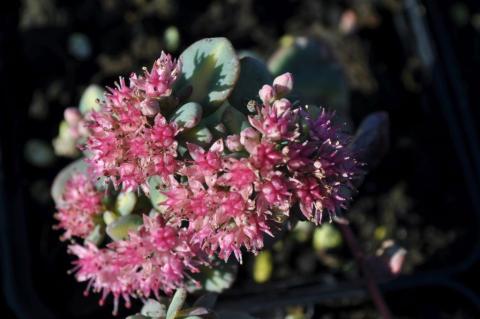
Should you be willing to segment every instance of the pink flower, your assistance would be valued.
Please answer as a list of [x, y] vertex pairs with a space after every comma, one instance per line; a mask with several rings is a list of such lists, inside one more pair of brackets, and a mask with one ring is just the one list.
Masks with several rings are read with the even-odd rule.
[[62, 201], [57, 207], [58, 211], [54, 217], [60, 222], [54, 227], [65, 231], [61, 238], [63, 240], [69, 239], [73, 236], [84, 238], [88, 236], [93, 231], [94, 227], [93, 216], [103, 212], [101, 202], [103, 194], [95, 190], [93, 183], [89, 181], [85, 175], [78, 173], [72, 176], [66, 183]]
[[162, 53], [161, 57], [155, 63], [151, 71], [145, 71], [145, 75], [140, 77], [134, 74], [130, 75], [130, 85], [127, 85], [124, 79], [120, 77], [120, 83], [110, 89], [100, 110], [89, 114], [87, 122], [90, 133], [84, 148], [89, 154], [89, 159], [92, 173], [98, 177], [104, 176], [109, 177], [115, 187], [123, 186], [124, 190], [136, 190], [140, 186], [144, 186], [149, 176], [159, 175], [168, 180], [177, 167], [176, 159], [177, 153], [177, 143], [175, 138], [179, 131], [174, 123], [168, 123], [164, 116], [160, 113], [158, 98], [171, 95], [171, 88], [177, 77], [179, 70], [179, 65], [168, 55]]
[[275, 150], [275, 145], [267, 142], [262, 143], [257, 145], [257, 146], [251, 154], [250, 160], [253, 166], [265, 172], [271, 170], [275, 166], [281, 163], [283, 158], [281, 153]]
[[77, 244], [69, 247], [69, 251], [79, 258], [74, 262], [77, 281], [88, 281], [87, 291], [92, 290], [97, 293], [101, 293], [100, 303], [103, 304], [108, 295], [112, 294], [114, 298], [114, 315], [117, 311], [119, 299], [123, 298], [127, 307], [130, 307], [130, 297], [148, 298], [152, 295], [158, 298], [160, 290], [168, 294], [183, 285], [184, 277], [190, 272], [197, 272], [200, 264], [204, 263], [201, 254], [195, 246], [189, 244], [190, 241], [186, 230], [167, 225], [160, 216], [154, 217], [144, 216], [144, 225], [136, 232], [130, 233], [128, 239], [114, 242], [100, 249], [89, 243], [83, 246]]
[[270, 205], [280, 207], [285, 210], [289, 208], [291, 195], [288, 181], [283, 178], [281, 172], [277, 172], [279, 173], [273, 175], [270, 180], [263, 182], [260, 187], [262, 195], [265, 199]]
[[293, 78], [292, 74], [287, 72], [275, 78], [273, 83], [273, 87], [277, 96], [277, 97], [281, 97], [285, 96], [290, 93], [293, 87]]
[[132, 84], [138, 89], [144, 91], [147, 96], [151, 98], [156, 98], [167, 95], [170, 95], [173, 83], [176, 81], [179, 72], [181, 68], [180, 64], [173, 60], [171, 56], [162, 52], [160, 58], [156, 60], [150, 72], [145, 69], [143, 77], [132, 77]]

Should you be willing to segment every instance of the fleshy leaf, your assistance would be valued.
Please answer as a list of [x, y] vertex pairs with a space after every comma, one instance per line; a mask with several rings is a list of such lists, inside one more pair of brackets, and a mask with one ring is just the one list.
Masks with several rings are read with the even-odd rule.
[[141, 314], [148, 317], [156, 319], [159, 318], [164, 318], [166, 315], [166, 306], [158, 301], [154, 299], [148, 299], [143, 306], [141, 310]]
[[225, 263], [221, 261], [217, 261], [211, 268], [207, 267], [201, 267], [200, 272], [193, 275], [194, 279], [200, 282], [202, 288], [209, 292], [220, 293], [227, 289], [231, 287], [234, 282], [235, 281], [238, 269], [238, 265], [231, 263]]
[[148, 180], [149, 189], [150, 195], [150, 199], [152, 206], [156, 209], [160, 211], [164, 208], [162, 204], [167, 198], [167, 197], [163, 192], [164, 189], [165, 191], [165, 186], [163, 181], [161, 177], [159, 176], [151, 176]]
[[95, 110], [97, 110], [100, 108], [100, 104], [97, 102], [103, 98], [105, 92], [100, 86], [93, 84], [87, 87], [83, 93], [80, 100], [79, 105], [79, 109], [82, 114]]
[[313, 236], [313, 246], [316, 251], [321, 251], [335, 248], [339, 247], [342, 243], [342, 237], [340, 231], [332, 224], [325, 224], [315, 229]]
[[340, 66], [331, 53], [327, 43], [316, 41], [302, 37], [291, 40], [276, 51], [270, 59], [268, 65], [270, 70], [275, 77], [286, 72], [291, 72], [295, 79], [294, 89], [292, 95], [297, 96], [305, 104], [325, 105], [329, 108], [334, 109], [341, 118], [348, 119], [349, 113], [349, 89], [347, 81]]
[[253, 270], [253, 275], [255, 282], [259, 283], [263, 283], [268, 281], [272, 275], [273, 265], [273, 259], [272, 255], [270, 251], [264, 250], [259, 253], [255, 258]]
[[87, 236], [85, 240], [94, 244], [94, 245], [99, 246], [103, 241], [105, 237], [105, 229], [103, 225], [96, 225], [92, 232]]
[[107, 226], [106, 231], [109, 236], [114, 240], [120, 240], [125, 239], [130, 231], [135, 231], [138, 227], [142, 225], [142, 218], [137, 215], [125, 215], [127, 216], [122, 216], [118, 219]]
[[180, 56], [180, 60], [182, 64], [181, 76], [176, 85], [177, 90], [181, 90], [185, 87], [192, 86], [192, 92], [188, 101], [197, 102], [204, 106], [204, 112], [208, 114], [211, 113], [225, 101], [231, 93], [238, 78], [239, 72], [239, 61], [232, 45], [226, 38], [208, 38], [197, 41], [187, 48]]
[[208, 292], [199, 297], [195, 302], [193, 306], [198, 307], [203, 307], [209, 309], [213, 309], [216, 303], [218, 297], [218, 293]]
[[175, 293], [169, 306], [167, 311], [166, 318], [167, 319], [174, 319], [183, 306], [187, 296], [187, 292], [184, 288], [179, 288]]
[[245, 115], [233, 107], [228, 105], [225, 109], [222, 115], [222, 122], [229, 131], [229, 132], [234, 134], [238, 134], [245, 128], [250, 126], [247, 119]]
[[202, 146], [206, 146], [210, 144], [211, 143], [213, 139], [213, 135], [211, 131], [208, 127], [201, 125], [199, 125], [189, 130], [182, 133], [181, 136], [183, 139], [189, 142], [195, 143]]
[[356, 158], [360, 161], [367, 164], [369, 168], [375, 167], [386, 153], [389, 147], [389, 120], [387, 112], [376, 112], [367, 116], [361, 123], [350, 146], [356, 155]]
[[264, 84], [269, 84], [273, 82], [273, 77], [265, 64], [261, 61], [255, 58], [248, 56], [246, 56], [240, 59], [240, 76], [230, 97], [229, 100], [232, 105], [243, 113], [248, 114], [249, 112], [246, 106], [250, 100], [256, 100], [259, 102], [258, 92]]
[[170, 119], [171, 122], [175, 122], [180, 127], [187, 128], [187, 129], [195, 127], [202, 119], [202, 106], [195, 102], [190, 102], [183, 105], [176, 110]]
[[115, 206], [116, 209], [121, 216], [130, 214], [133, 210], [137, 201], [137, 198], [134, 192], [121, 192], [123, 193], [119, 193], [116, 199]]
[[78, 173], [86, 173], [87, 169], [87, 164], [82, 158], [73, 162], [61, 170], [59, 174], [55, 178], [52, 185], [51, 191], [51, 195], [57, 205], [62, 204], [62, 198], [66, 182], [70, 179], [73, 174]]
[[119, 217], [118, 215], [111, 211], [105, 211], [103, 214], [103, 220], [106, 225], [108, 225], [112, 223], [118, 219]]

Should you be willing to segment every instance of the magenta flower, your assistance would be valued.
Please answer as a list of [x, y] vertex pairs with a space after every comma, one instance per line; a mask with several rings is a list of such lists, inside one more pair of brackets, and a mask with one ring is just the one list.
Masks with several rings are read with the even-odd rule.
[[[225, 261], [232, 256], [242, 262], [242, 251], [256, 253], [263, 248], [265, 235], [274, 236], [275, 232], [297, 207], [306, 218], [319, 225], [327, 214], [331, 218], [347, 205], [354, 187], [351, 182], [359, 172], [359, 165], [348, 147], [351, 138], [332, 122], [333, 114], [322, 109], [317, 117], [313, 117], [302, 108], [294, 105], [287, 97], [293, 87], [293, 76], [287, 72], [259, 90], [260, 103], [255, 106], [255, 112], [248, 118], [251, 125], [238, 134], [221, 137], [206, 148], [186, 141], [187, 137], [177, 138], [182, 129], [164, 117], [173, 110], [162, 110], [167, 101], [178, 101], [177, 97], [171, 97], [173, 85], [177, 78], [181, 66], [168, 55], [163, 53], [150, 70], [145, 70], [143, 75], [132, 74], [127, 81], [122, 78], [106, 95], [100, 110], [90, 113], [86, 120], [90, 134], [84, 146], [92, 174], [95, 178], [104, 177], [121, 191], [136, 191], [142, 195], [154, 197], [146, 182], [151, 176], [160, 176], [163, 181], [161, 201], [162, 213], [153, 218], [143, 214], [144, 224], [136, 231], [131, 231], [125, 240], [110, 242], [99, 248], [87, 242], [84, 246], [76, 244], [70, 246], [70, 252], [78, 257], [75, 266], [77, 280], [88, 282], [87, 290], [101, 293], [101, 304], [109, 294], [114, 295], [114, 313], [121, 297], [129, 307], [131, 297], [147, 298], [152, 295], [158, 298], [160, 292], [169, 293], [185, 285], [190, 273], [198, 271], [198, 266], [205, 263], [205, 256], [217, 256]], [[64, 198], [65, 204], [57, 209], [58, 228], [65, 229], [64, 239], [72, 236], [85, 237], [95, 228], [92, 217], [103, 211], [101, 203], [102, 197], [84, 175], [79, 175], [68, 181]], [[145, 213], [144, 209], [134, 208], [132, 214]], [[187, 152], [176, 152], [179, 145]], [[68, 116], [76, 121], [76, 113]]]
[[140, 186], [144, 186], [149, 176], [160, 175], [166, 179], [174, 173], [177, 168], [177, 144], [175, 137], [179, 131], [175, 125], [169, 122], [159, 112], [158, 98], [171, 95], [171, 88], [177, 77], [180, 66], [168, 55], [163, 54], [155, 63], [151, 71], [146, 71], [144, 76], [131, 75], [129, 86], [122, 77], [115, 88], [110, 88], [100, 111], [90, 113], [88, 120], [88, 127], [91, 133], [83, 148], [90, 154], [89, 161], [93, 174], [98, 177], [103, 176], [108, 177], [113, 183], [115, 187], [123, 186], [123, 190], [135, 190]]
[[95, 190], [95, 186], [88, 179], [84, 174], [76, 173], [67, 181], [61, 203], [58, 204], [58, 212], [53, 216], [60, 222], [54, 227], [57, 229], [62, 229], [65, 231], [61, 238], [63, 240], [69, 239], [73, 236], [84, 238], [88, 236], [93, 231], [94, 227], [93, 217], [98, 214], [102, 213], [102, 207], [101, 202], [103, 194]]
[[114, 298], [114, 315], [117, 311], [120, 298], [125, 300], [126, 307], [130, 307], [130, 298], [133, 296], [146, 299], [152, 295], [159, 298], [159, 291], [169, 294], [179, 287], [184, 286], [184, 280], [188, 273], [198, 272], [198, 266], [204, 262], [198, 249], [191, 244], [186, 230], [172, 226], [166, 225], [160, 216], [154, 217], [144, 216], [144, 225], [136, 232], [130, 232], [128, 239], [110, 243], [104, 248], [98, 248], [92, 244], [88, 243], [84, 246], [76, 244], [69, 247], [69, 251], [79, 259], [74, 262], [77, 280], [89, 282], [85, 294], [90, 290], [101, 294], [100, 304], [103, 304], [108, 295], [112, 294]]

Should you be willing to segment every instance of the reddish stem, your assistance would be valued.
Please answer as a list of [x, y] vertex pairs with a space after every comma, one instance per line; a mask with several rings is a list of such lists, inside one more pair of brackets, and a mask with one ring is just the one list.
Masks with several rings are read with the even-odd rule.
[[364, 277], [367, 288], [376, 307], [383, 319], [392, 319], [392, 315], [381, 293], [379, 288], [373, 275], [370, 271], [365, 261], [364, 255], [362, 250], [358, 243], [357, 239], [348, 224], [339, 223], [338, 224], [357, 263], [360, 267]]

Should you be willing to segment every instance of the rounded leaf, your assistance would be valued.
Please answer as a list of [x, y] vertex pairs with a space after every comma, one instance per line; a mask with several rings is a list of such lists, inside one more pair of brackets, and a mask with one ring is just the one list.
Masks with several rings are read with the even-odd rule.
[[169, 121], [176, 123], [180, 127], [187, 128], [192, 128], [196, 126], [200, 122], [202, 118], [202, 106], [198, 103], [194, 102], [190, 102], [183, 105], [174, 112]]
[[238, 134], [245, 128], [250, 126], [246, 116], [235, 108], [231, 106], [227, 106], [222, 115], [222, 122], [228, 130], [229, 132], [234, 134]]
[[273, 269], [273, 259], [272, 255], [270, 251], [264, 250], [259, 253], [255, 258], [253, 270], [253, 277], [256, 283], [264, 283], [268, 281], [271, 277]]
[[141, 314], [148, 317], [153, 318], [164, 318], [166, 315], [166, 306], [158, 301], [154, 299], [148, 299], [144, 304], [141, 310]]
[[342, 245], [342, 237], [340, 231], [332, 224], [325, 224], [315, 229], [313, 236], [313, 246], [316, 251], [321, 251], [336, 248]]
[[103, 241], [105, 237], [105, 229], [103, 225], [96, 225], [92, 232], [85, 238], [85, 240], [94, 244], [94, 245], [99, 246]]
[[128, 235], [130, 231], [135, 231], [141, 226], [143, 222], [141, 217], [137, 215], [127, 215], [120, 217], [115, 221], [108, 225], [106, 229], [107, 234], [114, 240], [120, 240], [125, 239]]
[[119, 193], [116, 199], [115, 206], [117, 212], [121, 215], [126, 215], [130, 214], [133, 210], [136, 204], [137, 200], [137, 198], [134, 192], [121, 192], [123, 193]]
[[180, 134], [182, 138], [186, 141], [194, 143], [202, 146], [206, 146], [210, 144], [211, 143], [213, 139], [213, 135], [211, 131], [208, 127], [205, 126], [201, 124], [187, 131], [185, 131]]
[[389, 118], [387, 112], [376, 112], [367, 116], [361, 123], [350, 146], [355, 154], [357, 159], [362, 162], [367, 164], [369, 168], [375, 167], [386, 153], [389, 147]]
[[167, 51], [172, 52], [177, 50], [180, 44], [180, 34], [178, 28], [175, 26], [171, 26], [166, 29], [165, 29], [163, 38]]
[[[216, 262], [218, 263], [212, 264], [212, 268], [208, 267], [201, 267], [200, 272], [193, 275], [194, 279], [201, 283], [201, 287], [207, 291], [216, 293], [220, 293], [227, 289], [231, 287], [234, 282], [235, 281], [238, 269], [238, 265], [233, 263], [225, 263], [221, 261]], [[196, 289], [191, 289], [194, 291]]]
[[80, 100], [79, 105], [79, 109], [82, 114], [92, 111], [100, 109], [100, 104], [98, 103], [103, 97], [105, 92], [99, 85], [92, 84], [87, 87], [83, 93]]
[[153, 207], [161, 212], [164, 208], [165, 207], [161, 205], [167, 198], [167, 196], [162, 192], [166, 190], [166, 186], [161, 177], [159, 176], [151, 176], [148, 180], [150, 200]]
[[118, 219], [119, 217], [118, 215], [111, 211], [105, 211], [103, 214], [103, 220], [106, 225], [108, 225], [112, 223]]
[[70, 164], [61, 170], [54, 180], [52, 186], [51, 191], [51, 195], [57, 205], [61, 204], [64, 190], [66, 182], [71, 178], [73, 174], [78, 173], [82, 173], [86, 174], [87, 168], [87, 163], [83, 159], [79, 159]]
[[246, 56], [240, 59], [240, 76], [230, 97], [229, 98], [229, 102], [236, 108], [247, 115], [249, 112], [246, 106], [250, 100], [256, 100], [260, 102], [258, 95], [259, 90], [266, 84], [271, 84], [273, 80], [273, 76], [268, 69], [265, 63], [255, 58], [248, 56]]
[[175, 293], [169, 306], [167, 312], [166, 319], [174, 319], [183, 306], [187, 296], [187, 292], [184, 288], [179, 288]]
[[208, 38], [197, 41], [187, 48], [180, 56], [180, 60], [182, 64], [182, 68], [179, 80], [177, 81], [176, 88], [179, 90], [189, 86], [193, 89], [189, 100], [199, 103], [205, 107], [204, 112], [211, 113], [226, 100], [232, 91], [238, 78], [239, 72], [239, 61], [234, 49], [230, 42], [225, 38]]
[[345, 76], [341, 67], [331, 53], [327, 43], [316, 41], [302, 37], [299, 37], [287, 43], [279, 49], [270, 59], [268, 63], [269, 68], [273, 75], [277, 76], [286, 72], [292, 72], [295, 84], [293, 90], [292, 95], [298, 96], [303, 104], [310, 104], [323, 105], [336, 111], [338, 115], [345, 119], [348, 119], [349, 113], [349, 87]]

